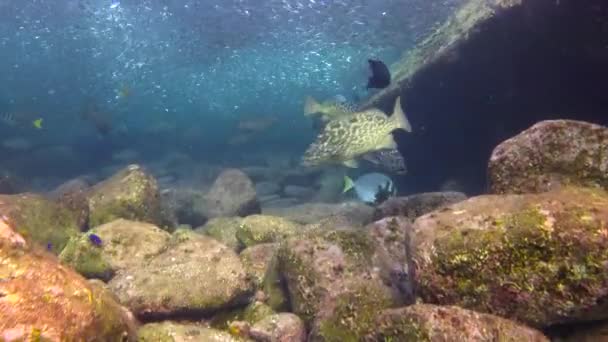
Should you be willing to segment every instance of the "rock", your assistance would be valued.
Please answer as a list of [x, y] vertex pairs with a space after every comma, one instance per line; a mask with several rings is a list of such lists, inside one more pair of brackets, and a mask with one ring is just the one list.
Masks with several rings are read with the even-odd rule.
[[279, 268], [279, 259], [276, 251], [270, 260], [261, 285], [261, 292], [264, 297], [264, 302], [277, 312], [284, 311], [288, 311], [289, 305], [288, 294], [286, 290], [286, 284]]
[[357, 217], [350, 217], [342, 215], [334, 215], [323, 218], [319, 221], [312, 223], [307, 224], [303, 226], [302, 231], [316, 230], [344, 230], [363, 229], [364, 225], [359, 221], [357, 221]]
[[272, 208], [286, 208], [290, 207], [295, 206], [301, 203], [301, 200], [294, 198], [281, 197], [277, 197], [277, 198], [270, 200], [268, 200], [264, 201], [262, 211], [264, 213], [269, 210], [272, 210]]
[[232, 250], [213, 239], [188, 231], [176, 231], [166, 251], [151, 258], [141, 265], [119, 271], [109, 283], [110, 288], [119, 297], [121, 302], [132, 310], [137, 316], [147, 318], [166, 317], [174, 315], [188, 315], [207, 314], [216, 310], [246, 302], [252, 290], [252, 285], [238, 257]]
[[202, 210], [207, 218], [212, 218], [222, 216], [230, 217], [231, 216], [245, 216], [253, 214], [260, 213], [260, 209], [259, 204], [256, 198], [256, 193], [252, 182], [246, 174], [239, 170], [235, 169], [227, 169], [220, 174], [213, 184], [211, 188], [204, 198], [204, 202]]
[[87, 192], [90, 186], [87, 181], [81, 178], [77, 178], [68, 181], [60, 185], [49, 194], [50, 198], [54, 200], [62, 206], [70, 210], [76, 214], [76, 223], [81, 231], [85, 231], [88, 229], [89, 219], [89, 209], [87, 197]]
[[384, 310], [376, 320], [376, 328], [374, 334], [367, 337], [366, 341], [485, 341], [489, 342], [506, 340], [513, 341], [550, 342], [548, 338], [544, 336], [541, 332], [497, 316], [475, 312], [454, 306], [440, 306], [425, 304], [418, 304], [401, 308]]
[[90, 216], [89, 226], [93, 227], [113, 221], [119, 218], [147, 222], [159, 225], [161, 224], [161, 218], [160, 214], [161, 210], [159, 193], [155, 179], [151, 176], [145, 173], [141, 167], [137, 165], [131, 165], [120, 171], [110, 178], [102, 182], [95, 185], [88, 194], [88, 200]]
[[[112, 341], [136, 341], [135, 329], [136, 323], [132, 315], [115, 301], [112, 295], [101, 287], [92, 284], [70, 269], [58, 263], [54, 257], [36, 247], [25, 246], [24, 240], [15, 233], [4, 223], [0, 221], [0, 276], [2, 280], [0, 284], [0, 311], [2, 318], [0, 322], [0, 338], [4, 341], [91, 341], [95, 340]], [[12, 240], [6, 240], [10, 234]]]
[[357, 202], [348, 202], [339, 204], [321, 203], [308, 203], [285, 208], [275, 207], [264, 208], [263, 214], [282, 217], [295, 222], [303, 224], [315, 223], [325, 218], [332, 216], [344, 216], [350, 218], [361, 225], [365, 225], [371, 222], [374, 210], [371, 206]]
[[491, 195], [475, 197], [420, 217], [414, 223], [410, 236], [409, 253], [411, 260], [409, 265], [418, 294], [424, 302], [445, 305], [455, 305], [524, 322], [536, 327], [544, 327], [564, 323], [608, 319], [608, 271], [608, 228], [604, 225], [608, 220], [608, 194], [601, 190], [568, 187], [560, 190], [540, 194], [520, 195]]
[[196, 324], [181, 324], [174, 322], [167, 321], [159, 323], [151, 323], [144, 325], [139, 329], [138, 334], [139, 342], [180, 342], [184, 341], [201, 342], [238, 342], [239, 340], [232, 337], [229, 333]]
[[241, 168], [242, 172], [243, 172], [255, 182], [270, 181], [281, 182], [284, 177], [279, 170], [267, 167], [255, 166], [250, 166]]
[[244, 267], [253, 280], [257, 289], [261, 286], [270, 265], [273, 257], [277, 248], [277, 243], [263, 243], [248, 247], [241, 252], [239, 256]]
[[228, 311], [221, 312], [213, 317], [210, 322], [211, 327], [223, 330], [231, 330], [230, 327], [233, 322], [245, 322], [249, 324], [252, 324], [259, 321], [268, 316], [275, 314], [274, 310], [264, 303], [257, 301], [250, 302], [250, 304], [243, 308], [238, 308]]
[[586, 122], [567, 120], [553, 120], [540, 122], [516, 136], [505, 141], [495, 148], [490, 159], [488, 170], [491, 192], [496, 193], [536, 193], [550, 190], [561, 185], [579, 185], [597, 187], [608, 189], [608, 159], [604, 157], [608, 148], [608, 128]]
[[270, 194], [272, 195], [268, 195], [262, 196], [258, 198], [261, 205], [263, 206], [267, 205], [268, 202], [271, 202], [276, 201], [281, 199], [281, 197], [279, 195], [275, 194]]
[[213, 238], [236, 251], [240, 250], [242, 246], [236, 236], [237, 229], [242, 225], [243, 218], [239, 217], [218, 217], [210, 220], [202, 227], [196, 230], [197, 232], [205, 234]]
[[[89, 278], [98, 278], [107, 281], [119, 270], [127, 268], [135, 268], [145, 263], [151, 258], [163, 252], [168, 245], [171, 235], [165, 231], [151, 224], [147, 223], [119, 219], [95, 228], [88, 233], [71, 239], [60, 255], [61, 260], [72, 267], [81, 274]], [[93, 245], [89, 239], [89, 233], [97, 234], [102, 240], [101, 246]]]
[[293, 312], [313, 327], [309, 340], [346, 341], [355, 341], [372, 331], [376, 314], [380, 310], [399, 304], [398, 299], [394, 298], [391, 288], [384, 285], [372, 262], [374, 253], [374, 243], [364, 232], [348, 231], [331, 231], [327, 232], [316, 232], [290, 238], [278, 250], [279, 269], [286, 283]]
[[80, 231], [77, 220], [77, 215], [68, 209], [41, 196], [27, 193], [26, 194], [10, 195], [0, 195], [0, 215], [5, 217], [5, 221], [15, 228], [17, 232], [26, 238], [26, 240], [35, 242], [46, 247], [54, 253], [58, 254], [64, 247], [70, 238], [77, 235]]
[[405, 216], [412, 220], [422, 215], [442, 207], [465, 200], [467, 197], [464, 193], [456, 192], [430, 192], [401, 197], [394, 197], [390, 198], [378, 206], [374, 214], [374, 220], [379, 220], [385, 217], [396, 216]]
[[264, 182], [259, 182], [255, 184], [255, 190], [258, 197], [266, 196], [271, 195], [278, 193], [281, 189], [280, 185], [278, 183], [270, 181], [262, 181]]
[[283, 218], [279, 217], [264, 215], [252, 215], [244, 218], [236, 231], [236, 236], [240, 243], [246, 247], [261, 243], [278, 242], [297, 233], [301, 227], [300, 225]]
[[188, 224], [194, 227], [204, 224], [207, 220], [202, 209], [202, 204], [204, 196], [204, 193], [200, 191], [187, 188], [171, 188], [161, 191], [161, 210], [167, 226], [175, 227], [180, 224]]
[[288, 185], [284, 187], [283, 191], [284, 195], [288, 197], [303, 198], [305, 199], [310, 198], [314, 196], [316, 192], [315, 190], [308, 187], [301, 186], [295, 185]]
[[389, 285], [403, 298], [405, 303], [413, 303], [415, 299], [414, 296], [412, 286], [408, 281], [409, 269], [408, 271], [406, 248], [407, 238], [412, 228], [408, 218], [401, 216], [387, 217], [381, 220], [368, 225], [368, 234], [375, 243], [375, 249], [374, 262], [378, 265], [381, 276], [385, 284]]
[[254, 324], [247, 329], [247, 337], [251, 338], [256, 341], [291, 342], [302, 342], [306, 341], [306, 329], [301, 319], [297, 316], [291, 313], [277, 313], [279, 314], [270, 315]]

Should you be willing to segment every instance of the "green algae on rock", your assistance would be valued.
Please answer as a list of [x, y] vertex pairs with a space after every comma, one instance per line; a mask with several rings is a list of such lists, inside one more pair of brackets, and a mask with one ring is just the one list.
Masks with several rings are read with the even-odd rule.
[[178, 230], [173, 234], [166, 251], [152, 257], [142, 264], [119, 271], [109, 283], [109, 287], [117, 294], [123, 304], [130, 308], [139, 317], [168, 317], [176, 315], [187, 315], [208, 314], [218, 310], [233, 307], [247, 302], [253, 290], [253, 285], [237, 255], [229, 248], [209, 237], [189, 231]]
[[251, 277], [255, 284], [256, 288], [260, 288], [277, 249], [278, 244], [274, 243], [265, 243], [252, 246], [245, 249], [239, 254], [242, 263], [245, 269]]
[[546, 191], [562, 185], [575, 185], [608, 188], [608, 128], [585, 122], [569, 120], [551, 120], [538, 123], [514, 137], [505, 141], [495, 148], [489, 163], [488, 171], [492, 193], [536, 193]]
[[312, 232], [287, 239], [281, 246], [278, 253], [280, 271], [286, 283], [293, 312], [299, 316], [308, 324], [314, 327], [315, 336], [326, 341], [337, 341], [344, 338], [359, 338], [370, 332], [374, 315], [380, 310], [396, 305], [400, 302], [393, 293], [391, 288], [384, 284], [373, 262], [374, 243], [364, 232], [341, 230], [342, 231]]
[[493, 315], [480, 313], [454, 306], [439, 306], [427, 304], [417, 304], [402, 308], [385, 310], [375, 319], [376, 327], [374, 333], [367, 336], [365, 341], [418, 341], [422, 342], [429, 341], [462, 341], [491, 342], [495, 341], [514, 342], [524, 341], [531, 342], [546, 342], [550, 341], [541, 332], [509, 320]]
[[[71, 239], [60, 255], [61, 260], [72, 267], [87, 278], [98, 278], [108, 281], [115, 272], [121, 269], [140, 266], [153, 257], [165, 251], [172, 235], [149, 223], [118, 219], [95, 228], [79, 237], [75, 237]], [[98, 246], [91, 244], [88, 237], [89, 234], [95, 234], [101, 238], [102, 244]]]
[[79, 234], [80, 230], [77, 224], [77, 219], [76, 214], [64, 207], [44, 198], [38, 195], [26, 193], [27, 194], [7, 195], [0, 195], [0, 210], [10, 225], [20, 234], [29, 241], [33, 241], [43, 246], [49, 246], [52, 252], [58, 254], [64, 247], [70, 238]]
[[267, 243], [278, 242], [290, 236], [294, 235], [300, 230], [301, 226], [298, 224], [280, 217], [265, 215], [252, 215], [244, 218], [238, 228], [237, 227], [236, 236], [241, 244], [247, 247], [262, 243]]
[[237, 321], [242, 321], [253, 324], [267, 317], [276, 313], [270, 306], [258, 301], [253, 301], [245, 307], [242, 307], [226, 311], [220, 312], [213, 316], [210, 322], [211, 327], [222, 330], [228, 330], [231, 323]]
[[242, 246], [236, 236], [236, 232], [242, 223], [243, 218], [239, 217], [216, 217], [218, 218], [213, 218], [206, 222], [204, 226], [199, 229], [197, 227], [196, 231], [203, 233], [213, 238], [231, 248], [235, 251], [239, 251]]
[[184, 341], [201, 342], [238, 342], [243, 340], [232, 337], [229, 333], [196, 324], [182, 324], [174, 322], [166, 321], [165, 322], [144, 324], [138, 331], [138, 342], [180, 342]]
[[95, 227], [102, 224], [107, 223], [119, 218], [147, 222], [159, 225], [162, 223], [161, 217], [160, 197], [156, 180], [145, 172], [139, 165], [131, 165], [120, 171], [108, 179], [95, 185], [88, 193], [89, 217], [89, 227]]
[[306, 330], [303, 322], [299, 317], [291, 313], [280, 313], [276, 314], [270, 315], [256, 322], [251, 327], [249, 335], [256, 340], [266, 341], [289, 342], [302, 342], [306, 341]]
[[569, 187], [547, 193], [524, 195], [489, 195], [475, 197], [442, 210], [422, 216], [415, 221], [410, 237], [409, 251], [411, 256], [410, 264], [417, 293], [425, 302], [446, 305], [456, 305], [513, 319], [538, 327], [570, 322], [599, 320], [608, 318], [607, 302], [608, 276], [606, 269], [608, 258], [608, 194], [602, 190]]
[[45, 341], [135, 341], [136, 322], [130, 312], [116, 302], [111, 294], [103, 288], [90, 283], [75, 272], [59, 263], [51, 254], [36, 247], [28, 247], [22, 243], [15, 243], [15, 236], [9, 240], [4, 232], [6, 225], [0, 221], [0, 278], [4, 280], [0, 282], [0, 336], [9, 340], [30, 341], [36, 340]]

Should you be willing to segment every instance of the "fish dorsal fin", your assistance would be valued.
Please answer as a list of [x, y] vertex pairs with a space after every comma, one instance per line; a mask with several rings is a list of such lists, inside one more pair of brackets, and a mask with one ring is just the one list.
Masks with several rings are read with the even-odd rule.
[[408, 132], [412, 132], [412, 128], [409, 121], [404, 112], [401, 105], [401, 100], [399, 95], [396, 100], [393, 112], [391, 118], [395, 124], [395, 128], [399, 128], [403, 129]]
[[345, 193], [354, 188], [354, 184], [353, 180], [349, 177], [345, 175], [344, 178], [344, 187], [342, 193]]
[[353, 159], [349, 160], [343, 161], [343, 165], [344, 165], [350, 168], [358, 168], [358, 162], [356, 160]]

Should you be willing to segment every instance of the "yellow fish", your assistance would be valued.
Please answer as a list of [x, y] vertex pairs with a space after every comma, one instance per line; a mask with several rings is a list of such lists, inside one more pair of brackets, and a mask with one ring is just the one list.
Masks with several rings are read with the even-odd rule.
[[42, 128], [43, 119], [41, 118], [37, 118], [39, 119], [34, 120], [32, 123], [35, 128], [40, 129]]

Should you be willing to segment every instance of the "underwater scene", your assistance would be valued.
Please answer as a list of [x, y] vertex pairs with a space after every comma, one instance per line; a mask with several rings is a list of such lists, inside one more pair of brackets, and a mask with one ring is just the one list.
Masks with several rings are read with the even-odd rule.
[[0, 342], [58, 341], [227, 342], [608, 341], [608, 2], [601, 0], [0, 0]]

